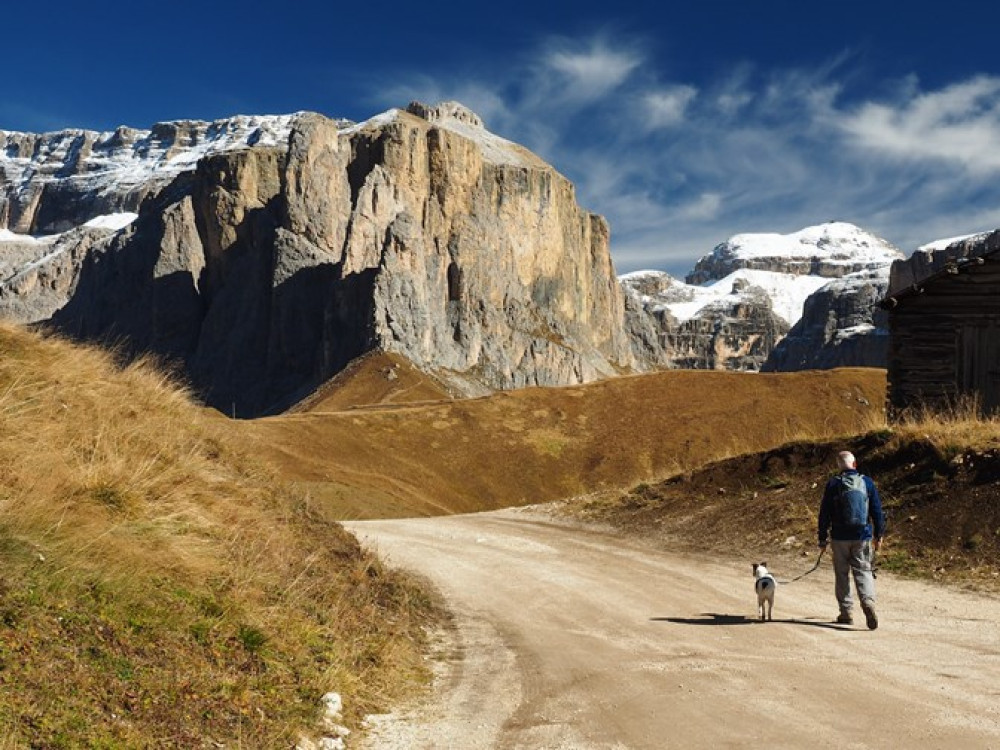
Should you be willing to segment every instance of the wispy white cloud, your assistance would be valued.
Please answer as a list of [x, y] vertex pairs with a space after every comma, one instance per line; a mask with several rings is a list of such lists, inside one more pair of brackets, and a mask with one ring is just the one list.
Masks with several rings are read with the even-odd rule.
[[383, 88], [383, 104], [398, 106], [403, 99], [458, 99], [480, 113], [493, 131], [529, 146], [575, 182], [581, 204], [608, 217], [612, 227], [612, 248], [619, 271], [655, 266], [683, 275], [701, 255], [733, 234], [750, 231], [791, 232], [808, 225], [835, 219], [854, 222], [909, 250], [929, 240], [1000, 227], [1000, 77], [982, 76], [925, 91], [916, 78], [878, 83], [879, 97], [869, 92], [848, 53], [810, 67], [768, 71], [749, 62], [705, 80], [680, 80], [658, 65], [646, 40], [604, 34], [578, 39], [549, 39], [520, 55], [506, 69], [486, 68], [406, 80], [403, 86]]
[[693, 220], [701, 221], [714, 219], [718, 215], [719, 211], [722, 207], [723, 201], [721, 194], [714, 192], [705, 192], [696, 197], [696, 199], [681, 207], [680, 215]]
[[977, 174], [1000, 172], [1000, 83], [1000, 77], [980, 76], [970, 80], [953, 84], [937, 91], [925, 92], [912, 92], [901, 101], [893, 103], [867, 102], [838, 118], [837, 124], [858, 147], [866, 149], [881, 157], [903, 161], [928, 160], [951, 164]]
[[691, 102], [697, 95], [697, 89], [689, 85], [676, 85], [670, 87], [646, 92], [641, 95], [642, 115], [642, 121], [648, 129], [655, 129], [673, 126], [683, 121], [688, 107]]
[[588, 102], [600, 99], [622, 85], [643, 61], [637, 52], [627, 48], [611, 49], [602, 38], [595, 38], [582, 44], [564, 39], [548, 42], [551, 47], [542, 57], [540, 69], [543, 75], [554, 74], [555, 78], [546, 89], [558, 89], [565, 98]]

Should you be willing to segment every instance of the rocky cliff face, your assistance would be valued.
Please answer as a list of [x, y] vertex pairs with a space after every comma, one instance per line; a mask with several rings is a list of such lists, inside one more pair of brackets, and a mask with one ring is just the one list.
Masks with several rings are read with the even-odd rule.
[[885, 295], [888, 285], [888, 267], [858, 272], [827, 283], [805, 301], [802, 317], [773, 349], [762, 367], [762, 371], [792, 371], [808, 369], [828, 369], [851, 366], [886, 367], [888, 346], [887, 314], [876, 306]]
[[[474, 114], [455, 104], [391, 111], [356, 126], [312, 114], [158, 127], [149, 133], [73, 134], [75, 146], [63, 147], [68, 136], [7, 135], [1, 215], [8, 230], [0, 238], [0, 312], [26, 322], [48, 322], [80, 338], [121, 340], [134, 349], [159, 353], [179, 362], [209, 403], [248, 416], [288, 406], [364, 352], [379, 349], [399, 353], [423, 368], [445, 375], [464, 391], [586, 382], [636, 365], [623, 324], [624, 300], [609, 257], [607, 223], [577, 206], [572, 185], [533, 154], [488, 132]], [[79, 225], [102, 214], [126, 215], [133, 210], [138, 217], [122, 228]], [[70, 225], [78, 228], [34, 240], [15, 234], [59, 231]]]
[[788, 323], [774, 311], [772, 299], [767, 291], [739, 273], [718, 286], [728, 285], [728, 292], [691, 287], [665, 273], [647, 271], [624, 276], [621, 280], [626, 292], [628, 314], [626, 320], [637, 358], [651, 366], [669, 366], [687, 369], [758, 370], [775, 344], [788, 331]]
[[0, 131], [0, 225], [17, 234], [50, 235], [77, 227], [98, 216], [137, 211], [145, 198], [158, 192], [180, 173], [191, 171], [201, 157], [242, 147], [275, 145], [286, 142], [295, 115], [274, 117], [237, 117], [213, 123], [186, 121], [159, 123], [148, 131], [122, 127], [106, 134], [77, 129], [41, 134]]
[[928, 277], [940, 271], [950, 264], [971, 257], [975, 257], [993, 249], [991, 245], [997, 241], [996, 237], [991, 237], [994, 233], [986, 232], [938, 240], [919, 247], [909, 258], [895, 261], [891, 267], [888, 294], [894, 294], [921, 282]]
[[[855, 365], [885, 366], [884, 330], [876, 330], [873, 307], [884, 291], [891, 261], [903, 255], [887, 242], [853, 225], [835, 222], [801, 230], [790, 235], [760, 234], [736, 235], [699, 261], [684, 283], [658, 271], [625, 275], [621, 280], [636, 311], [626, 319], [639, 357], [647, 361], [669, 362], [676, 366], [704, 369], [787, 370]], [[650, 337], [649, 329], [656, 329], [659, 335]]]

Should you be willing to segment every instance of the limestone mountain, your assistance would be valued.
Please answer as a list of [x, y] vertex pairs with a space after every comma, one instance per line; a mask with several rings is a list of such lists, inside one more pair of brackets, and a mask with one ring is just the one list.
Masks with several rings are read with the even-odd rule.
[[700, 259], [684, 283], [662, 272], [648, 271], [624, 275], [621, 280], [627, 294], [628, 324], [638, 355], [696, 369], [789, 370], [884, 363], [884, 344], [873, 321], [873, 305], [887, 284], [890, 263], [903, 255], [891, 244], [849, 223], [831, 222], [788, 234], [740, 234], [731, 238]]
[[0, 314], [24, 323], [45, 323], [80, 339], [113, 340], [130, 351], [151, 351], [178, 363], [207, 402], [227, 412], [251, 416], [290, 406], [365, 352], [380, 350], [400, 355], [466, 394], [531, 385], [582, 383], [637, 367], [624, 326], [624, 297], [610, 260], [608, 223], [577, 206], [572, 184], [534, 154], [489, 132], [477, 116], [454, 102], [389, 111], [357, 125], [306, 112], [280, 117], [158, 124], [148, 132], [121, 128], [111, 133], [69, 131], [39, 135], [0, 132]]
[[700, 259], [686, 281], [690, 284], [703, 284], [722, 278], [738, 269], [749, 269], [783, 273], [792, 276], [813, 276], [819, 278], [839, 278], [859, 271], [879, 268], [901, 256], [900, 251], [890, 243], [850, 223], [833, 221], [803, 229], [787, 235], [773, 233], [739, 234], [720, 244], [709, 254]]
[[788, 330], [790, 324], [774, 310], [774, 301], [766, 288], [759, 283], [768, 280], [766, 273], [740, 271], [707, 287], [686, 284], [663, 272], [641, 271], [620, 277], [627, 294], [628, 325], [638, 357], [647, 362], [668, 362], [671, 366], [687, 369], [758, 370], [775, 345]]
[[888, 288], [889, 266], [859, 271], [828, 282], [805, 300], [801, 318], [772, 351], [762, 367], [762, 371], [791, 371], [853, 366], [886, 367], [888, 334], [886, 314], [877, 306]]

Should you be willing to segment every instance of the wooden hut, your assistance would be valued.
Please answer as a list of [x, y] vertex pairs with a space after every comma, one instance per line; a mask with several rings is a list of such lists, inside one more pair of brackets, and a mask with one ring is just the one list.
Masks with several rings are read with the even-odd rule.
[[1000, 414], [1000, 235], [999, 231], [955, 244], [933, 257], [928, 253], [893, 266], [889, 294], [880, 304], [888, 313], [889, 341], [888, 366], [888, 402], [890, 414], [896, 415], [916, 407], [942, 410], [966, 400], [974, 400], [983, 415]]

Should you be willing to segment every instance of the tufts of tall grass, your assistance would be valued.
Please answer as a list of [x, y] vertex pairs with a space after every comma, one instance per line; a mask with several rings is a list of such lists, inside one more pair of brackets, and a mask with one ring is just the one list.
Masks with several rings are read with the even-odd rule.
[[985, 451], [1000, 447], [1000, 416], [983, 414], [979, 401], [974, 398], [958, 398], [947, 407], [916, 405], [893, 419], [871, 424], [869, 430], [886, 432], [890, 437], [889, 447], [896, 447], [915, 442], [925, 442], [931, 444], [942, 457], [949, 459], [967, 451]]
[[433, 606], [417, 587], [385, 568], [305, 496], [279, 485], [243, 448], [234, 445], [224, 420], [194, 404], [186, 390], [150, 359], [120, 366], [113, 355], [0, 323], [0, 747], [196, 747], [215, 742], [246, 747], [290, 746], [316, 728], [321, 695], [332, 690], [343, 694], [351, 722], [423, 677], [419, 642]]

